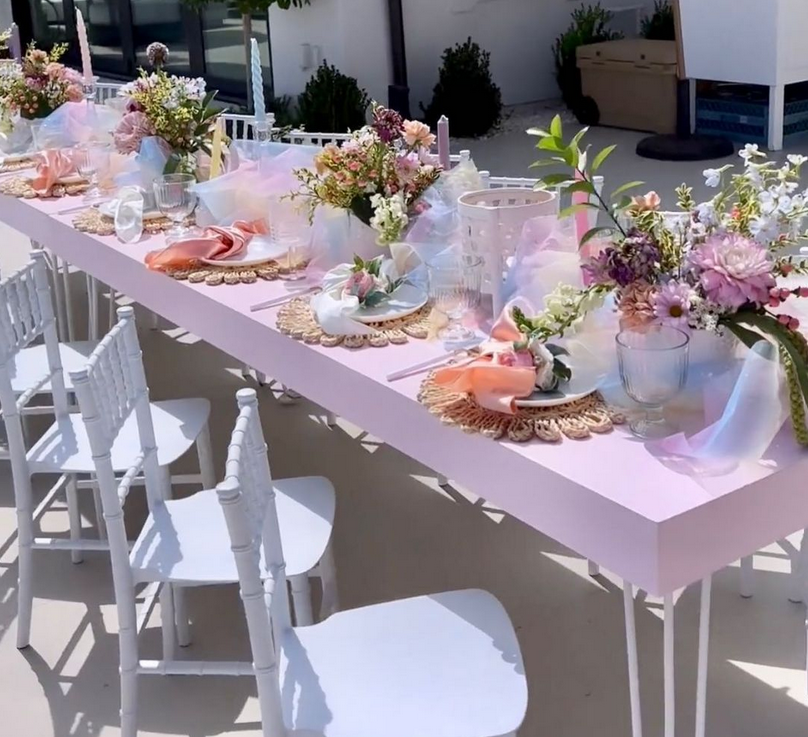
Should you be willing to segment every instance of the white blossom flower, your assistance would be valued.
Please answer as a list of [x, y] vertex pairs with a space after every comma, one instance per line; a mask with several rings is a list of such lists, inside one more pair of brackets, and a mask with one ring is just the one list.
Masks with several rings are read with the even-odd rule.
[[739, 156], [748, 164], [753, 158], [765, 156], [762, 152], [760, 152], [758, 144], [746, 144], [743, 149], [739, 152]]
[[404, 229], [409, 221], [406, 211], [406, 206], [403, 194], [399, 193], [391, 197], [386, 198], [378, 194], [371, 197], [371, 205], [375, 211], [370, 223], [371, 227], [379, 233], [377, 241], [380, 245], [388, 245], [399, 240]]
[[703, 171], [703, 175], [705, 179], [706, 186], [712, 188], [716, 188], [720, 185], [722, 173], [719, 169], [708, 168]]
[[808, 161], [808, 156], [800, 154], [789, 154], [787, 157], [788, 162], [794, 166], [798, 167], [802, 165]]

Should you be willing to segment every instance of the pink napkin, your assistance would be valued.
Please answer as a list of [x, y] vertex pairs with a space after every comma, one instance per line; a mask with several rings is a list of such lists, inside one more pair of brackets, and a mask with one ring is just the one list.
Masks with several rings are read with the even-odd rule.
[[203, 259], [222, 260], [240, 253], [255, 235], [268, 234], [268, 227], [265, 220], [248, 221], [236, 221], [232, 227], [211, 226], [205, 229], [201, 236], [195, 236], [175, 242], [161, 250], [149, 252], [144, 261], [150, 270], [162, 271], [168, 268], [180, 268], [192, 265]]
[[39, 197], [50, 197], [54, 186], [59, 180], [77, 173], [70, 152], [52, 149], [40, 153], [41, 161], [37, 167], [35, 176], [31, 182], [31, 187]]
[[517, 409], [515, 399], [528, 397], [533, 393], [537, 376], [531, 357], [525, 352], [514, 352], [512, 343], [525, 339], [524, 334], [520, 333], [507, 308], [492, 329], [492, 339], [481, 346], [482, 356], [436, 371], [434, 382], [455, 392], [471, 394], [479, 405], [487, 409], [508, 414], [515, 414]]

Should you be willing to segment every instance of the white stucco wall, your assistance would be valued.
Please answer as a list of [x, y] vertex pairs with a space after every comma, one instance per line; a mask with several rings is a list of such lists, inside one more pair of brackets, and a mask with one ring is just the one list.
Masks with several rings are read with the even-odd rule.
[[[504, 102], [509, 105], [557, 96], [551, 49], [554, 40], [569, 24], [571, 11], [581, 3], [577, 0], [403, 0], [409, 77], [413, 112], [417, 112], [419, 103], [428, 102], [437, 79], [443, 49], [471, 37], [490, 52], [493, 76], [502, 89]], [[302, 69], [304, 54], [302, 44], [312, 44], [314, 67], [322, 57], [357, 79], [375, 100], [385, 101], [391, 76], [387, 0], [313, 0], [309, 7], [284, 11], [273, 8], [270, 13], [275, 85], [278, 94], [296, 95], [302, 90], [313, 69]], [[604, 6], [615, 8], [652, 4], [652, 0], [604, 0]], [[621, 27], [634, 25], [634, 14], [626, 13], [619, 17]]]

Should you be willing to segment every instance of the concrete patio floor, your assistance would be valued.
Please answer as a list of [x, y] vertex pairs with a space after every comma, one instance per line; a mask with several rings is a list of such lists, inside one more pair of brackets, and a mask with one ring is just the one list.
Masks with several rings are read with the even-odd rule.
[[[521, 737], [626, 737], [631, 734], [620, 582], [608, 573], [590, 579], [583, 559], [461, 489], [440, 490], [431, 471], [342, 420], [334, 430], [325, 425], [321, 409], [303, 400], [292, 406], [281, 405], [273, 388], [261, 389], [261, 405], [275, 477], [320, 474], [330, 477], [337, 488], [336, 559], [342, 608], [442, 590], [472, 587], [488, 589], [502, 600], [518, 632], [530, 685], [530, 709]], [[0, 462], [0, 734], [15, 737], [113, 737], [118, 735], [117, 627], [109, 564], [105, 554], [87, 554], [83, 565], [73, 566], [67, 553], [38, 552], [32, 646], [21, 653], [14, 646], [16, 606], [16, 549], [13, 498], [8, 464]], [[707, 734], [713, 737], [796, 737], [808, 733], [808, 695], [805, 671], [805, 607], [788, 601], [792, 588], [785, 554], [775, 547], [756, 557], [755, 597], [747, 601], [738, 596], [738, 568], [718, 572], [714, 584]], [[140, 679], [140, 734], [144, 737], [229, 735], [260, 736], [254, 684], [248, 679], [152, 677]], [[153, 399], [204, 396], [213, 402], [212, 431], [217, 470], [221, 471], [227, 438], [235, 415], [234, 393], [244, 385], [237, 362], [179, 329], [152, 332], [140, 329]], [[248, 657], [245, 629], [236, 589], [228, 587], [191, 592], [194, 644], [182, 655], [188, 659]], [[703, 164], [665, 164], [640, 160], [632, 153], [639, 134], [599, 129], [590, 136], [598, 146], [617, 141], [621, 146], [605, 169], [607, 186], [638, 178], [668, 197], [680, 180], [699, 181]], [[659, 600], [641, 595], [636, 609], [646, 736], [662, 734], [662, 608]], [[698, 610], [698, 587], [682, 592], [676, 610], [677, 735], [693, 733]], [[479, 166], [500, 175], [529, 176], [533, 141], [516, 130], [469, 146]], [[26, 260], [27, 240], [0, 225], [0, 270], [5, 272]], [[133, 535], [144, 516], [143, 501], [135, 491], [126, 512]], [[140, 648], [145, 657], [158, 657], [160, 639], [155, 619]], [[55, 510], [42, 522], [46, 530], [66, 530], [67, 514]], [[85, 526], [92, 526], [92, 502], [84, 499]], [[185, 458], [179, 472], [194, 470], [195, 458]]]

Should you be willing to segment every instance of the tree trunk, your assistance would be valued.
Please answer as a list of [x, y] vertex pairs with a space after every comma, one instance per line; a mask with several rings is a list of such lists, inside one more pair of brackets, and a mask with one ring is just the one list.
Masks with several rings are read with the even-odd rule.
[[254, 112], [253, 103], [252, 74], [252, 56], [251, 51], [252, 21], [251, 14], [247, 13], [242, 13], [242, 21], [244, 44], [246, 67], [247, 93], [247, 101], [248, 111]]

